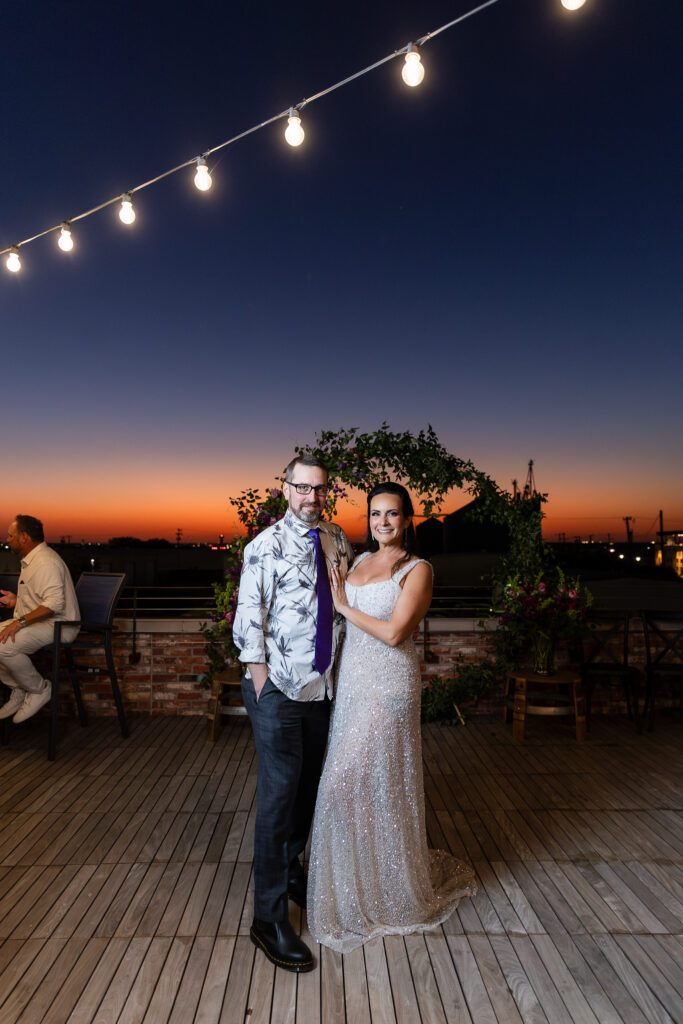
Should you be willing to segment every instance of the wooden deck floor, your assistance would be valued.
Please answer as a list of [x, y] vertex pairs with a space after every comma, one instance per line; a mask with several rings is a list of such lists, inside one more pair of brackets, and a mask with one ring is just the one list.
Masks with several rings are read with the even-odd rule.
[[[435, 933], [375, 941], [345, 957], [320, 949], [320, 970], [301, 977], [275, 970], [250, 943], [250, 848], [255, 802], [255, 763], [249, 723], [233, 719], [215, 745], [206, 744], [203, 720], [167, 717], [134, 721], [130, 740], [120, 740], [114, 719], [98, 719], [85, 730], [70, 725], [52, 765], [45, 759], [44, 724], [13, 729], [10, 747], [0, 748], [0, 1024], [116, 1024], [206, 1024], [210, 1022], [294, 1024], [386, 1022], [472, 1024], [637, 1024], [683, 1020], [683, 819], [681, 812], [682, 725], [661, 717], [655, 733], [639, 737], [625, 719], [595, 720], [588, 743], [577, 746], [569, 724], [534, 719], [525, 745], [515, 744], [500, 720], [475, 719], [465, 728], [427, 727], [423, 736], [430, 841], [474, 862], [482, 891]], [[291, 905], [294, 923], [301, 927], [301, 912]]]

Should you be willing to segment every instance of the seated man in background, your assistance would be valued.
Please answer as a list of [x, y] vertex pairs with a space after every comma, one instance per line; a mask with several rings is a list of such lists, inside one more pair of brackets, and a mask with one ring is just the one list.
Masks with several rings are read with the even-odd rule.
[[[0, 605], [13, 609], [13, 618], [0, 624], [0, 680], [12, 690], [10, 698], [0, 709], [0, 719], [12, 717], [15, 724], [27, 720], [51, 699], [51, 682], [40, 675], [28, 656], [53, 641], [55, 620], [78, 620], [80, 616], [75, 590], [68, 568], [60, 556], [44, 542], [43, 524], [36, 517], [18, 514], [8, 529], [7, 544], [22, 559], [17, 595], [0, 589]], [[78, 626], [64, 629], [64, 638], [70, 642], [78, 634]]]

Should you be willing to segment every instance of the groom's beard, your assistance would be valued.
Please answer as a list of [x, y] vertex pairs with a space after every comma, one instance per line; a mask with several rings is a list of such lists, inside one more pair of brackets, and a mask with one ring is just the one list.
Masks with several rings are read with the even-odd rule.
[[310, 526], [316, 526], [322, 513], [322, 509], [320, 506], [310, 507], [303, 506], [296, 510], [291, 509], [293, 515], [301, 521]]

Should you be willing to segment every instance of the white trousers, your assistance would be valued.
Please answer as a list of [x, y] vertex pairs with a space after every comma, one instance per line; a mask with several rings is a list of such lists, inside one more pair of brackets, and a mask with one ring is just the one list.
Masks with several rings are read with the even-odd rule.
[[[44, 679], [34, 667], [28, 655], [53, 642], [55, 619], [50, 620], [26, 626], [17, 632], [13, 638], [9, 638], [5, 643], [0, 643], [0, 680], [8, 686], [13, 688], [18, 687], [28, 692], [38, 693], [43, 689]], [[78, 634], [78, 628], [69, 628], [63, 631], [65, 639], [71, 640]], [[0, 623], [0, 632], [7, 625], [10, 619]]]

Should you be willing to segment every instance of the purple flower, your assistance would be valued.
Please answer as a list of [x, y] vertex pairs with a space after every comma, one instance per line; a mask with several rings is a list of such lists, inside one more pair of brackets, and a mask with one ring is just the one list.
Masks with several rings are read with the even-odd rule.
[[278, 488], [274, 488], [269, 491], [272, 498], [279, 498], [282, 492]]
[[224, 614], [224, 618], [228, 623], [232, 623], [234, 619], [235, 615], [234, 611], [229, 611]]
[[339, 465], [339, 469], [341, 472], [344, 468], [345, 464], [342, 462], [340, 462]]

